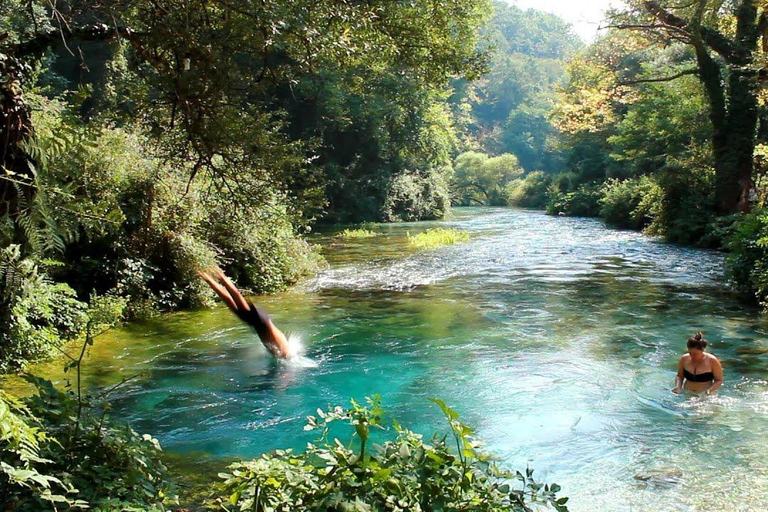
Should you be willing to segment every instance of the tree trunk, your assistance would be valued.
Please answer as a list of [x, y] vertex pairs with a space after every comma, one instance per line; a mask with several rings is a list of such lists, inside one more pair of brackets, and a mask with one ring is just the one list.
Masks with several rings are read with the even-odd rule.
[[728, 130], [725, 145], [725, 160], [721, 173], [717, 178], [716, 201], [718, 214], [728, 214], [740, 211], [745, 212], [750, 209], [749, 195], [754, 189], [753, 175], [754, 153], [758, 116], [756, 95], [757, 91], [756, 75], [740, 69], [730, 69], [728, 101]]
[[15, 215], [19, 207], [19, 191], [27, 201], [31, 200], [34, 193], [31, 183], [33, 179], [33, 173], [28, 157], [21, 147], [22, 142], [32, 135], [32, 125], [29, 110], [22, 97], [20, 81], [20, 67], [14, 58], [6, 55], [4, 60], [0, 60], [0, 218], [8, 214]]

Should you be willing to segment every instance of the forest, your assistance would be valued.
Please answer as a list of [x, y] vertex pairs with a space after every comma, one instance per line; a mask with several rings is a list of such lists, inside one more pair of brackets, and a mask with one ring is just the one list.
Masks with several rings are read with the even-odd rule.
[[[36, 361], [57, 357], [78, 377], [76, 389], [60, 390], [47, 380], [24, 374], [36, 392], [28, 398], [0, 389], [0, 506], [4, 510], [159, 510], [203, 506], [179, 495], [151, 432], [141, 435], [108, 419], [108, 400], [86, 397], [79, 387], [80, 365], [99, 334], [119, 324], [214, 305], [215, 296], [196, 272], [219, 266], [250, 295], [280, 292], [329, 266], [309, 236], [337, 226], [441, 220], [451, 215], [452, 207], [487, 206], [544, 210], [553, 216], [601, 218], [608, 226], [644, 232], [668, 243], [723, 250], [726, 280], [748, 311], [768, 302], [768, 211], [765, 207], [768, 163], [768, 96], [764, 87], [768, 49], [768, 12], [755, 0], [727, 2], [634, 1], [608, 13], [596, 41], [585, 44], [560, 17], [491, 0], [321, 1], [170, 0], [84, 1], [1, 0], [0, 15], [0, 373], [19, 374]], [[237, 466], [216, 491], [229, 505], [208, 496], [207, 507], [230, 510], [527, 510], [532, 502], [567, 511], [559, 486], [536, 483], [531, 472], [504, 473], [474, 443], [474, 434], [445, 403], [436, 401], [451, 428], [448, 438], [431, 445], [396, 423], [397, 436], [374, 455], [365, 452], [370, 429], [382, 425], [380, 403], [373, 397], [368, 404], [334, 409], [311, 421], [327, 440], [301, 456], [280, 451]], [[349, 422], [360, 444], [354, 449], [334, 444], [327, 423]], [[422, 474], [432, 475], [432, 488], [419, 484]], [[328, 473], [318, 459], [343, 469]], [[510, 490], [509, 479], [522, 482], [522, 490]]]

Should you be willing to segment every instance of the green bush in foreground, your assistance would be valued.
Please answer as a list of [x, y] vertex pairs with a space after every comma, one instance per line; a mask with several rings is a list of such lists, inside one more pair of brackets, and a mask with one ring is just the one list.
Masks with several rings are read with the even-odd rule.
[[29, 399], [18, 401], [6, 395], [0, 397], [0, 417], [11, 425], [10, 429], [0, 429], [0, 502], [10, 506], [10, 510], [36, 512], [62, 510], [96, 510], [105, 512], [119, 510], [162, 510], [162, 504], [168, 497], [165, 468], [159, 457], [160, 447], [151, 436], [138, 434], [129, 427], [112, 424], [107, 417], [108, 407], [95, 407], [91, 402], [78, 400], [76, 394], [57, 390], [51, 382], [33, 377], [27, 377], [37, 387], [37, 393]]
[[438, 228], [427, 231], [414, 236], [408, 235], [408, 243], [413, 247], [419, 249], [424, 249], [459, 243], [467, 242], [470, 238], [468, 233], [462, 231], [451, 229]]
[[[545, 485], [534, 481], [530, 468], [524, 473], [506, 471], [496, 466], [490, 457], [480, 451], [472, 429], [458, 420], [458, 414], [436, 399], [431, 400], [439, 405], [449, 422], [451, 431], [444, 436], [435, 435], [429, 444], [420, 436], [392, 421], [397, 438], [369, 449], [371, 429], [382, 428], [382, 410], [378, 398], [368, 399], [369, 407], [363, 407], [352, 401], [351, 409], [331, 408], [326, 412], [318, 410], [318, 417], [310, 417], [305, 430], [320, 430], [322, 434], [318, 444], [309, 444], [305, 453], [295, 454], [290, 450], [279, 450], [248, 462], [235, 463], [229, 467], [230, 473], [224, 475], [226, 497], [218, 499], [218, 506], [227, 511], [280, 511], [303, 510], [354, 511], [431, 511], [454, 510], [530, 512], [532, 506], [552, 506], [557, 512], [567, 512], [567, 498], [558, 498], [559, 485]], [[344, 445], [337, 438], [329, 439], [330, 424], [337, 421], [347, 422], [352, 428], [352, 435], [359, 443], [356, 451]], [[449, 447], [455, 443], [455, 451]]]
[[94, 408], [89, 402], [78, 400], [76, 394], [57, 390], [49, 381], [28, 376], [29, 381], [37, 387], [37, 394], [22, 401], [0, 391], [0, 502], [5, 510], [37, 512], [60, 510], [161, 510], [161, 504], [166, 498], [165, 469], [159, 458], [159, 445], [148, 435], [141, 436], [127, 426], [114, 426], [107, 418], [107, 408]]
[[64, 370], [74, 374], [73, 385], [66, 391], [59, 390], [49, 381], [29, 375], [25, 377], [37, 390], [29, 398], [17, 399], [0, 390], [0, 509], [24, 512], [37, 512], [63, 510], [132, 511], [160, 511], [167, 500], [169, 487], [165, 478], [166, 470], [159, 457], [160, 447], [156, 440], [147, 435], [140, 435], [128, 427], [113, 424], [108, 417], [108, 403], [81, 394], [80, 369], [84, 354], [98, 332], [114, 324], [118, 320], [126, 301], [112, 297], [93, 298], [86, 312], [85, 339], [77, 357], [64, 353], [68, 361]]

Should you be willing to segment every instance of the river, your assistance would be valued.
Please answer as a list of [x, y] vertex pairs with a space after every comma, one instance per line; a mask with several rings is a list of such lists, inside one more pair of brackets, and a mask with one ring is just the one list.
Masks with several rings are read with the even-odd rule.
[[[301, 340], [304, 356], [301, 363], [276, 363], [267, 356], [252, 331], [224, 308], [177, 314], [114, 331], [99, 339], [86, 361], [85, 380], [90, 388], [111, 386], [124, 377], [137, 376], [113, 393], [113, 418], [129, 421], [137, 431], [154, 434], [168, 452], [214, 458], [251, 457], [276, 448], [301, 448], [316, 435], [302, 431], [306, 416], [320, 408], [379, 393], [385, 408], [405, 426], [425, 434], [446, 429], [441, 413], [427, 399], [438, 396], [452, 406], [508, 468], [532, 467], [540, 480], [559, 483], [572, 511], [768, 511], [768, 335], [768, 326], [758, 313], [735, 300], [722, 283], [722, 253], [672, 246], [634, 232], [607, 229], [597, 220], [549, 217], [537, 211], [457, 208], [452, 220], [435, 223], [408, 223], [377, 226], [378, 238], [340, 240], [328, 234], [315, 237], [330, 263], [329, 270], [287, 292], [256, 300], [270, 311], [277, 325]], [[671, 395], [677, 359], [684, 352], [687, 336], [704, 330], [712, 352], [723, 361], [726, 382], [717, 396], [704, 398]], [[406, 236], [437, 226], [458, 228], [472, 234], [468, 243], [424, 251], [409, 249]]]

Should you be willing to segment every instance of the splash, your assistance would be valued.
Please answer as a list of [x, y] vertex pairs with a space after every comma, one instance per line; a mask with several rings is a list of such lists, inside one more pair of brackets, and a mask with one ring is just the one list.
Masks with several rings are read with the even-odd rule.
[[318, 363], [312, 359], [307, 357], [304, 355], [306, 348], [300, 336], [295, 333], [289, 333], [287, 337], [289, 348], [289, 353], [286, 362], [290, 366], [302, 368], [314, 368], [318, 367]]

